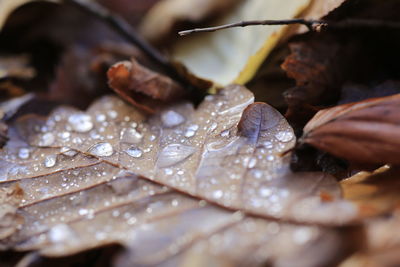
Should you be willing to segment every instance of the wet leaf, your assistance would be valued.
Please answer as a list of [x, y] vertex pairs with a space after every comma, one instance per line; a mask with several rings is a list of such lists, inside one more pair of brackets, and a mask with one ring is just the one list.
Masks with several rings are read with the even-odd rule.
[[[281, 156], [283, 152], [293, 147], [295, 139], [291, 128], [278, 112], [265, 103], [253, 103], [253, 94], [239, 86], [232, 86], [213, 96], [208, 96], [196, 111], [191, 104], [183, 102], [167, 108], [149, 117], [115, 97], [105, 97], [97, 101], [85, 112], [66, 107], [58, 108], [46, 119], [34, 116], [23, 117], [9, 132], [10, 140], [1, 153], [1, 176], [4, 180], [0, 185], [3, 191], [19, 186], [24, 196], [19, 200], [16, 214], [24, 219], [24, 224], [1, 242], [2, 246], [19, 250], [39, 250], [42, 255], [61, 256], [116, 242], [123, 245], [129, 250], [116, 263], [122, 265], [182, 264], [201, 255], [210, 255], [208, 263], [199, 258], [199, 264], [222, 262], [228, 265], [244, 262], [254, 265], [269, 262], [280, 264], [297, 262], [299, 266], [321, 265], [334, 260], [343, 252], [339, 234], [334, 230], [323, 227], [291, 224], [290, 221], [324, 224], [328, 225], [352, 222], [359, 215], [354, 204], [342, 200], [340, 188], [334, 178], [320, 173], [291, 173], [288, 167], [288, 156]], [[330, 258], [322, 251], [336, 251]], [[322, 253], [315, 257], [315, 248]], [[267, 218], [282, 219], [281, 223]], [[273, 249], [278, 246], [286, 249]], [[302, 255], [302, 262], [297, 260]]]
[[[105, 98], [93, 104], [86, 113], [68, 108], [56, 109], [42, 126], [36, 126], [39, 122], [33, 118], [20, 122], [20, 135], [25, 136], [31, 145], [62, 148], [68, 148], [92, 155], [127, 170], [190, 195], [210, 201], [231, 209], [245, 210], [252, 214], [295, 221], [328, 224], [339, 224], [357, 219], [357, 207], [347, 202], [342, 202], [340, 188], [333, 177], [319, 173], [292, 173], [289, 168], [289, 155], [281, 155], [292, 148], [295, 142], [294, 133], [281, 114], [266, 104], [258, 103], [245, 108], [253, 102], [253, 94], [239, 86], [230, 86], [217, 96], [208, 96], [196, 111], [191, 103], [183, 103], [168, 107], [149, 118], [116, 98]], [[329, 193], [334, 201], [329, 203], [320, 198], [322, 192]], [[332, 210], [340, 210], [342, 217], [332, 216]], [[48, 159], [44, 158], [37, 161], [37, 167]]]
[[[226, 85], [234, 82], [241, 84], [245, 83], [250, 80], [260, 65], [269, 53], [275, 46], [283, 34], [286, 27], [282, 26], [277, 26], [267, 27], [262, 26], [258, 27], [249, 27], [245, 29], [233, 29], [213, 33], [199, 34], [182, 38], [173, 46], [172, 53], [173, 59], [184, 64], [188, 70], [200, 78], [214, 82], [217, 85]], [[265, 1], [263, 0], [249, 0], [237, 5], [226, 15], [212, 24], [217, 25], [245, 20], [293, 18], [309, 4], [309, 0], [282, 1], [274, 0]]]
[[400, 97], [398, 94], [392, 96], [369, 99], [364, 101], [342, 105], [320, 111], [315, 116], [305, 127], [303, 136], [301, 142], [309, 144], [334, 155], [356, 163], [381, 164], [400, 164], [400, 159], [397, 147], [400, 133], [398, 112]]
[[[165, 39], [174, 29], [175, 31], [177, 25], [185, 23], [198, 23], [214, 16], [230, 10], [228, 9], [241, 1], [242, 0], [222, 0], [218, 1], [208, 0], [165, 0], [157, 3], [146, 15], [140, 26], [140, 32], [149, 40], [156, 43], [161, 41], [165, 41]], [[160, 23], [160, 18], [162, 18], [162, 23]]]
[[184, 89], [178, 84], [170, 78], [154, 72], [140, 65], [136, 60], [132, 59], [130, 62], [126, 61], [118, 63], [111, 67], [108, 71], [109, 86], [125, 100], [137, 107], [147, 112], [153, 113], [167, 104], [172, 101], [177, 101], [185, 95]]

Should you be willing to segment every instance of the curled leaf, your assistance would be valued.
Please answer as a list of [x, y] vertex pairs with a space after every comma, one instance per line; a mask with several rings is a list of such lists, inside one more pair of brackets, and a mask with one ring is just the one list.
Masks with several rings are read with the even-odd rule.
[[400, 95], [393, 95], [393, 96], [371, 99], [359, 102], [342, 105], [320, 111], [314, 117], [304, 128], [304, 134], [300, 142], [307, 143], [329, 153], [356, 163], [379, 164], [400, 164], [400, 158], [398, 149], [400, 137], [400, 120], [398, 115], [400, 99]]
[[170, 78], [154, 72], [142, 66], [133, 59], [130, 62], [126, 61], [118, 63], [111, 67], [108, 72], [109, 86], [125, 100], [133, 105], [146, 111], [152, 113], [161, 106], [171, 101], [174, 101], [180, 98], [185, 94], [184, 89]]

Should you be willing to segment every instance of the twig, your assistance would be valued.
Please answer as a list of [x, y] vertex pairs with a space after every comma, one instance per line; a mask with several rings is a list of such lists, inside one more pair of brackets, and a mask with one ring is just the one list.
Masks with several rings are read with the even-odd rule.
[[188, 30], [178, 32], [182, 36], [194, 33], [205, 32], [212, 32], [224, 29], [232, 28], [237, 27], [241, 27], [261, 25], [281, 25], [300, 24], [305, 25], [309, 30], [313, 30], [321, 26], [325, 26], [326, 22], [318, 20], [293, 19], [286, 20], [263, 20], [243, 21], [238, 23], [234, 23], [213, 27], [203, 28], [199, 28]]
[[400, 30], [400, 22], [391, 21], [387, 21], [368, 19], [347, 19], [340, 21], [332, 21], [316, 20], [294, 19], [287, 20], [265, 20], [243, 21], [238, 23], [234, 23], [222, 25], [214, 27], [203, 28], [199, 28], [188, 30], [178, 32], [180, 36], [188, 35], [193, 33], [206, 32], [212, 32], [225, 29], [240, 27], [263, 25], [283, 25], [300, 24], [304, 25], [311, 31], [318, 31], [322, 28], [339, 29], [362, 28], [373, 29], [393, 29]]

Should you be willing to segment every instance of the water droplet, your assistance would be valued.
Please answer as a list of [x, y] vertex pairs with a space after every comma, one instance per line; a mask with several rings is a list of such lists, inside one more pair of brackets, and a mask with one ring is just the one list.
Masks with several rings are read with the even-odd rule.
[[51, 242], [55, 243], [59, 243], [71, 240], [71, 237], [73, 237], [73, 232], [72, 230], [68, 225], [64, 224], [57, 224], [51, 228], [48, 235]]
[[78, 152], [75, 150], [68, 147], [63, 147], [60, 149], [60, 153], [66, 156], [71, 157], [75, 156]]
[[214, 198], [219, 199], [223, 196], [223, 191], [221, 190], [217, 190], [212, 193], [214, 194], [212, 194]]
[[161, 119], [165, 127], [174, 127], [181, 124], [185, 121], [185, 118], [180, 114], [172, 110], [168, 110], [168, 111], [163, 112], [161, 116]]
[[254, 170], [252, 173], [256, 179], [260, 179], [262, 177], [263, 173], [261, 170]]
[[137, 144], [141, 142], [143, 137], [143, 135], [133, 128], [126, 128], [128, 129], [124, 129], [121, 135], [121, 141], [123, 142]]
[[163, 148], [158, 157], [157, 164], [158, 166], [162, 168], [172, 166], [183, 161], [192, 155], [196, 150], [194, 147], [180, 144], [171, 144]]
[[111, 156], [114, 152], [113, 148], [111, 144], [106, 142], [101, 142], [103, 143], [98, 143], [92, 146], [89, 150], [89, 152], [97, 156], [103, 156], [101, 157], [107, 156]]
[[50, 168], [55, 166], [56, 165], [57, 157], [56, 155], [49, 155], [45, 158], [44, 163], [45, 167]]
[[300, 228], [295, 230], [293, 234], [293, 240], [296, 244], [301, 245], [305, 244], [306, 243], [312, 239], [313, 233], [312, 228], [310, 227], [302, 227]]
[[70, 132], [66, 131], [59, 133], [58, 136], [63, 139], [68, 139], [70, 136], [71, 135]]
[[96, 119], [98, 122], [102, 122], [106, 120], [106, 116], [103, 114], [98, 114], [97, 116], [96, 114]]
[[272, 161], [276, 158], [272, 155], [268, 155], [266, 159], [269, 161]]
[[173, 199], [171, 202], [171, 205], [175, 207], [179, 205], [179, 201], [177, 199]]
[[164, 171], [166, 175], [172, 175], [173, 174], [173, 170], [169, 168], [166, 168]]
[[250, 169], [255, 167], [257, 163], [257, 159], [255, 158], [251, 158], [249, 161], [248, 165], [248, 169], [249, 167]]
[[81, 138], [79, 137], [74, 137], [72, 141], [74, 144], [82, 144], [83, 142]]
[[218, 126], [219, 125], [215, 122], [213, 122], [210, 127], [209, 130], [211, 132], [215, 130]]
[[68, 119], [69, 126], [75, 131], [77, 132], [81, 132], [81, 133], [90, 131], [93, 127], [93, 123], [91, 118], [89, 115], [82, 113], [75, 113], [77, 114], [70, 115]]
[[220, 137], [227, 137], [229, 134], [229, 130], [226, 130], [222, 131], [220, 135], [222, 136]]
[[141, 157], [143, 153], [141, 149], [134, 147], [132, 147], [124, 151], [128, 154], [128, 155], [132, 157], [137, 158]]
[[115, 110], [111, 110], [107, 112], [107, 115], [112, 119], [113, 119], [117, 118], [118, 114]]
[[294, 138], [292, 137], [294, 137], [292, 132], [288, 131], [280, 131], [282, 132], [278, 132], [275, 136], [279, 141], [284, 142], [288, 142]]
[[263, 187], [259, 189], [259, 194], [263, 197], [268, 197], [272, 194], [272, 190], [271, 189], [266, 187]]
[[189, 129], [185, 132], [185, 137], [189, 138], [194, 136], [196, 133], [197, 132]]
[[136, 223], [137, 221], [138, 220], [134, 217], [132, 217], [128, 219], [127, 223], [130, 225], [132, 225]]
[[54, 137], [53, 133], [48, 132], [43, 135], [42, 136], [38, 144], [40, 146], [47, 147], [45, 146], [50, 146], [54, 143], [55, 139], [55, 135]]
[[88, 214], [89, 212], [89, 210], [87, 209], [81, 209], [78, 211], [79, 215], [84, 216]]
[[30, 155], [30, 150], [27, 148], [20, 148], [18, 154], [19, 158], [24, 159], [28, 159]]

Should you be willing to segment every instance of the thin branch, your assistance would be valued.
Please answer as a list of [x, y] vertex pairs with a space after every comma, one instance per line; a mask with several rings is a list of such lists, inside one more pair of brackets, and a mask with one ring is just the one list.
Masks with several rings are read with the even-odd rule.
[[314, 30], [321, 26], [325, 26], [326, 22], [318, 20], [293, 19], [286, 20], [262, 20], [244, 21], [237, 23], [232, 23], [214, 27], [203, 28], [199, 28], [188, 30], [178, 32], [180, 36], [188, 35], [193, 33], [206, 32], [212, 32], [224, 29], [239, 27], [253, 26], [260, 25], [282, 25], [301, 24], [306, 26], [310, 30]]
[[254, 26], [261, 25], [284, 25], [299, 24], [304, 25], [311, 31], [318, 31], [322, 28], [339, 29], [352, 29], [357, 28], [364, 29], [362, 28], [371, 29], [389, 29], [400, 30], [400, 22], [392, 21], [388, 21], [369, 19], [347, 19], [340, 21], [335, 22], [333, 21], [316, 20], [296, 19], [291, 19], [287, 20], [263, 20], [243, 21], [238, 23], [234, 23], [222, 25], [214, 27], [202, 28], [197, 28], [189, 30], [181, 31], [180, 30], [179, 35], [183, 36], [188, 35], [193, 33], [206, 32], [212, 32], [220, 30], [238, 27]]

